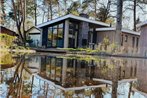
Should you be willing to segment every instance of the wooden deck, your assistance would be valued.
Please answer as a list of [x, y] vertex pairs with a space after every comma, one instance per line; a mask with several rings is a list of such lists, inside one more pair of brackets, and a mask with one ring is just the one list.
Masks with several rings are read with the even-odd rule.
[[35, 50], [37, 52], [44, 52], [57, 53], [67, 53], [67, 50], [60, 49], [56, 48], [32, 48], [32, 50]]

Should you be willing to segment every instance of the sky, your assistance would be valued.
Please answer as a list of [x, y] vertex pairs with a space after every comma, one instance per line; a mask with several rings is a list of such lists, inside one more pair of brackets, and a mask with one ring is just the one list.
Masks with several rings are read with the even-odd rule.
[[[128, 10], [122, 14], [126, 17], [124, 18], [123, 19], [123, 28], [133, 29], [133, 11]], [[147, 14], [146, 14], [143, 12], [142, 11], [138, 6], [137, 9], [137, 16], [136, 14], [137, 18], [139, 18], [141, 22], [142, 20], [142, 22], [147, 20]], [[38, 17], [40, 21], [38, 21], [38, 24], [41, 24], [42, 23], [41, 19], [42, 21], [42, 17]], [[109, 1], [107, 0], [100, 0], [101, 3], [105, 3]], [[129, 6], [127, 5], [132, 4], [127, 2], [123, 4], [125, 5], [123, 6]], [[116, 16], [116, 12], [111, 12], [112, 16]], [[116, 7], [111, 6], [111, 8], [112, 10], [116, 10]], [[145, 9], [147, 12], [147, 5], [145, 5]], [[79, 1], [77, 0], [72, 0], [75, 1]], [[80, 0], [81, 3], [83, 0]]]
[[[126, 28], [133, 29], [133, 11], [129, 11], [129, 10], [125, 12], [122, 14], [126, 17], [124, 18], [123, 19], [123, 28]], [[141, 11], [142, 10], [137, 7], [137, 19], [139, 16], [141, 22], [142, 21], [146, 21], [147, 19], [147, 14], [145, 14], [145, 13]], [[37, 17], [38, 20], [37, 24], [41, 24], [42, 22], [42, 17], [43, 19], [42, 15]], [[10, 6], [10, 2], [9, 0], [8, 0], [7, 5], [7, 9], [6, 8], [7, 12], [10, 10], [10, 7], [9, 8], [8, 6]], [[100, 0], [101, 3], [105, 3], [109, 1], [107, 0]], [[111, 12], [111, 15], [114, 16], [116, 15], [116, 12]], [[112, 10], [116, 10], [116, 7], [112, 6], [111, 7]], [[125, 6], [129, 5], [129, 3], [124, 3], [124, 7]], [[147, 5], [144, 6], [146, 11], [147, 11]], [[40, 11], [39, 10], [40, 14], [44, 14], [42, 13], [44, 12]], [[48, 21], [46, 20], [48, 19], [44, 19], [44, 22]], [[77, 0], [72, 0], [75, 1], [79, 1]], [[83, 0], [80, 0], [81, 3]], [[40, 3], [39, 1], [38, 3]], [[14, 24], [13, 22], [12, 24]], [[12, 28], [14, 28], [13, 26]]]

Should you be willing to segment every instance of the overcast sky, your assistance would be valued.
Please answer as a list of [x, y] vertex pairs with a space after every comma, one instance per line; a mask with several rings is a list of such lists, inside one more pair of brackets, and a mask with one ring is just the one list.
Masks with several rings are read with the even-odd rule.
[[[132, 29], [133, 27], [133, 11], [128, 10], [124, 12], [123, 15], [124, 16], [125, 16], [123, 19], [123, 27], [126, 28]], [[140, 10], [138, 6], [137, 9], [137, 19], [139, 17], [141, 21], [146, 21], [147, 19], [147, 14], [146, 14], [143, 12], [142, 12], [141, 8]], [[42, 15], [37, 18], [38, 22], [37, 21], [38, 24], [42, 23]], [[8, 8], [7, 6], [7, 11], [10, 10], [10, 2], [11, 0], [8, 2], [7, 1]], [[100, 0], [101, 3], [103, 3], [107, 4], [108, 0]], [[112, 6], [111, 5], [111, 10], [116, 10], [116, 7]], [[125, 1], [124, 6], [128, 6], [129, 4], [130, 3], [126, 2]], [[147, 3], [144, 7], [147, 12]], [[116, 12], [111, 13], [114, 17], [116, 14]], [[42, 13], [42, 11], [39, 11], [39, 13]], [[76, 1], [78, 0], [74, 0], [72, 1]], [[84, 0], [79, 1], [81, 2]], [[44, 20], [47, 21], [47, 19]]]

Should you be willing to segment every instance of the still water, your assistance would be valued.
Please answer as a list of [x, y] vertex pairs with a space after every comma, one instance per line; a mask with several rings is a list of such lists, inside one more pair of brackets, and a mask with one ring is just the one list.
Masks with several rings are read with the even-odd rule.
[[83, 56], [64, 55], [50, 54], [32, 54], [27, 55], [11, 54], [1, 53], [0, 60], [1, 58], [0, 73], [0, 98], [147, 98], [147, 59], [123, 58], [105, 57]]

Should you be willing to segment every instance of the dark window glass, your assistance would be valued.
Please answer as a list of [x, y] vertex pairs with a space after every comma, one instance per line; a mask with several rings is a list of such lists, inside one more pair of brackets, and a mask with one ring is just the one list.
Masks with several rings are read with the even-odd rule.
[[63, 47], [63, 23], [61, 23], [61, 24], [53, 26], [54, 27], [49, 27], [48, 32], [48, 41], [47, 46], [50, 47]]
[[48, 30], [48, 39], [47, 46], [50, 47], [52, 46], [52, 27], [49, 27]]
[[69, 48], [74, 48], [75, 44], [75, 39], [73, 38], [69, 38]]
[[82, 39], [82, 46], [86, 46], [87, 44], [87, 39]]
[[136, 46], [135, 45], [135, 37], [132, 37], [132, 47]]
[[126, 34], [125, 36], [125, 42], [129, 41], [128, 40], [128, 36]]
[[55, 47], [56, 47], [57, 41], [57, 26], [54, 26], [53, 29], [53, 33], [52, 46]]
[[63, 23], [62, 23], [58, 25], [58, 29], [57, 32], [58, 32], [57, 35], [58, 33], [57, 38], [57, 47], [63, 47]]
[[75, 48], [77, 45], [78, 36], [77, 38], [78, 35], [78, 24], [74, 22], [70, 22], [69, 25], [69, 40], [68, 47], [71, 48]]
[[121, 46], [123, 46], [123, 34], [121, 37]]
[[136, 38], [136, 47], [138, 47], [139, 42], [139, 38]]

